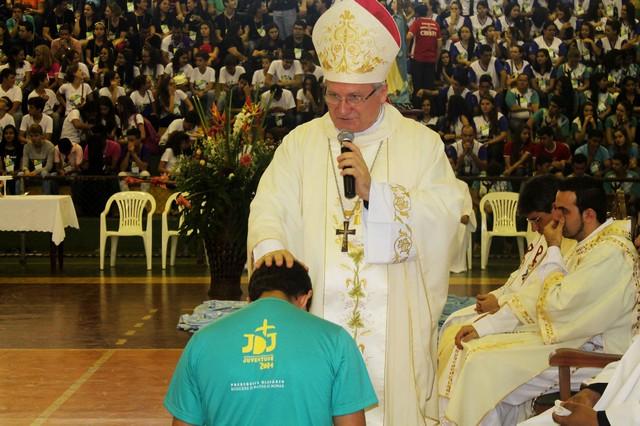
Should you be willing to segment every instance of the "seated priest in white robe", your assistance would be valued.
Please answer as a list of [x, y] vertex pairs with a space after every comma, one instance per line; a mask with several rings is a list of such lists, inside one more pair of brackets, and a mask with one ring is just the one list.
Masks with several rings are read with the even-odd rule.
[[[472, 425], [510, 425], [526, 418], [531, 400], [540, 395], [557, 390], [557, 368], [548, 368], [548, 355], [558, 348], [563, 347], [619, 353], [627, 349], [637, 328], [638, 312], [638, 265], [637, 254], [630, 238], [628, 226], [606, 219], [606, 197], [601, 185], [591, 177], [580, 177], [560, 181], [553, 211], [553, 220], [543, 229], [548, 248], [546, 255], [531, 277], [542, 282], [541, 289], [531, 284], [513, 296], [493, 314], [488, 314], [461, 328], [456, 337], [456, 344], [439, 383], [442, 424]], [[564, 259], [559, 252], [563, 237], [577, 240], [576, 248]], [[582, 381], [594, 374], [594, 370], [582, 369], [572, 375], [572, 384], [577, 388]]]
[[555, 414], [553, 408], [522, 423], [521, 426], [551, 426], [556, 424], [572, 426], [603, 426], [607, 425], [616, 426], [640, 426], [640, 336], [636, 336], [633, 342], [620, 361], [611, 363], [598, 375], [585, 383], [583, 389], [562, 405], [572, 414], [564, 415]]
[[[379, 406], [366, 412], [367, 425], [421, 425], [438, 421], [436, 381], [437, 324], [447, 298], [451, 247], [461, 214], [462, 197], [437, 133], [413, 120], [403, 117], [397, 109], [387, 103], [386, 77], [400, 47], [401, 40], [398, 28], [385, 7], [375, 0], [338, 0], [322, 15], [314, 26], [313, 43], [325, 77], [328, 114], [297, 127], [284, 138], [262, 178], [251, 207], [248, 229], [248, 252], [252, 254], [255, 265], [293, 263], [294, 258], [308, 266], [314, 289], [311, 312], [345, 327], [355, 339], [363, 355], [379, 401]], [[354, 194], [345, 182], [345, 176], [354, 178]]]
[[[542, 230], [552, 219], [551, 213], [558, 186], [558, 179], [552, 175], [541, 175], [529, 179], [521, 189], [518, 201], [518, 213], [527, 219], [531, 226], [532, 231], [538, 236], [528, 246], [524, 257], [518, 269], [513, 272], [503, 286], [489, 293], [477, 295], [477, 303], [454, 312], [447, 318], [440, 331], [440, 338], [438, 348], [438, 365], [439, 379], [446, 365], [454, 345], [454, 339], [461, 325], [470, 323], [480, 316], [493, 311], [506, 303], [515, 294], [528, 285], [539, 285], [541, 280], [529, 279], [535, 269], [545, 257], [547, 248], [546, 242], [542, 234]], [[563, 254], [568, 253], [575, 245], [575, 240], [564, 238], [561, 248]]]
[[467, 252], [469, 245], [473, 244], [472, 237], [472, 233], [477, 229], [477, 222], [475, 213], [473, 209], [473, 205], [468, 183], [458, 179], [457, 183], [460, 190], [464, 195], [464, 200], [461, 218], [458, 226], [453, 249], [450, 272], [457, 273], [463, 272], [467, 270]]

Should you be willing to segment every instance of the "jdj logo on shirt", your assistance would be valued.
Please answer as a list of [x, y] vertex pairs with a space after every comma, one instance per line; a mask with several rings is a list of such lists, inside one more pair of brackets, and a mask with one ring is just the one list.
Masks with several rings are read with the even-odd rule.
[[259, 364], [260, 370], [271, 369], [274, 367], [274, 355], [270, 353], [275, 350], [277, 346], [277, 333], [275, 332], [276, 326], [269, 324], [267, 319], [264, 319], [262, 325], [253, 330], [257, 333], [250, 333], [242, 335], [247, 339], [245, 346], [242, 347], [242, 354], [248, 354], [243, 357], [243, 364], [249, 364], [255, 363]]

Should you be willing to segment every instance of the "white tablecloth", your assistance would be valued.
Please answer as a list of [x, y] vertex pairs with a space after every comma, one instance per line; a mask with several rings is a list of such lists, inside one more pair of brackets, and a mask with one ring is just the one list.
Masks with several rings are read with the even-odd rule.
[[52, 233], [52, 240], [57, 246], [65, 239], [65, 227], [71, 227], [79, 229], [78, 221], [71, 197], [66, 195], [28, 195], [26, 196], [8, 196], [0, 197], [0, 231], [35, 231]]

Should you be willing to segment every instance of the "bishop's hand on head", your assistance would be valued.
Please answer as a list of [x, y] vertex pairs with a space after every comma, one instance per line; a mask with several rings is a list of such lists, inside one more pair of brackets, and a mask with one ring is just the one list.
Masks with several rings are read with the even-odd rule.
[[296, 260], [299, 263], [308, 271], [308, 267], [303, 263], [295, 258], [291, 252], [285, 249], [268, 252], [257, 260], [254, 265], [254, 269], [258, 269], [263, 265], [270, 267], [275, 264], [277, 266], [281, 266], [285, 264], [287, 268], [292, 268]]

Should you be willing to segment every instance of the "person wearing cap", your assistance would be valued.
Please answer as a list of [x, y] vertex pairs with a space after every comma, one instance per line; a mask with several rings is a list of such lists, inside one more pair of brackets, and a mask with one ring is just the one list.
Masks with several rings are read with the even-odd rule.
[[[390, 13], [376, 0], [338, 0], [316, 23], [312, 37], [326, 83], [325, 99], [329, 110], [324, 116], [299, 126], [286, 136], [262, 178], [252, 205], [249, 221], [248, 249], [253, 259], [252, 266], [292, 264], [295, 258], [308, 266], [315, 287], [311, 312], [345, 327], [355, 339], [363, 355], [380, 401], [377, 407], [365, 413], [369, 425], [422, 425], [437, 418], [437, 394], [435, 390], [435, 371], [437, 323], [447, 297], [450, 255], [462, 209], [463, 198], [437, 133], [415, 121], [404, 117], [387, 102], [386, 79], [400, 46], [400, 34]], [[356, 195], [352, 198], [345, 197], [343, 176], [354, 176]], [[351, 152], [341, 154], [340, 139]]]
[[302, 265], [296, 262], [289, 268], [282, 266], [262, 267], [252, 275], [249, 285], [249, 305], [215, 322], [199, 331], [191, 338], [178, 363], [163, 405], [174, 417], [173, 425], [329, 425], [353, 426], [366, 424], [363, 409], [377, 402], [363, 359], [354, 341], [343, 328], [305, 312], [312, 294], [310, 278]]

